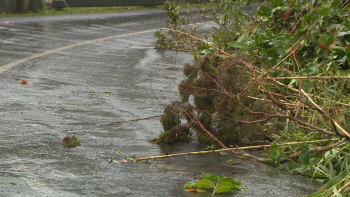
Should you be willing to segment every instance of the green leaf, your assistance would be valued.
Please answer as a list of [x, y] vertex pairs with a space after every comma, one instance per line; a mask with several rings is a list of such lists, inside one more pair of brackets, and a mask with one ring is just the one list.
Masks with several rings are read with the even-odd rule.
[[114, 163], [120, 164], [120, 162], [116, 160], [112, 160], [113, 164]]
[[349, 31], [350, 29], [350, 20], [346, 20], [344, 23], [344, 25]]
[[306, 166], [310, 164], [310, 162], [309, 147], [307, 143], [303, 143], [301, 150], [301, 160], [302, 164]]
[[221, 182], [221, 179], [220, 182], [218, 185], [219, 187], [224, 186], [229, 186], [231, 188], [232, 187], [236, 187], [230, 182]]
[[341, 1], [339, 0], [333, 0], [332, 5], [331, 3], [331, 8], [336, 8], [340, 6], [341, 5]]
[[202, 177], [204, 178], [202, 179], [207, 179], [212, 181], [217, 182], [219, 178], [217, 175], [206, 173], [204, 173]]
[[273, 159], [277, 154], [277, 144], [275, 143], [271, 143], [271, 145], [269, 149], [269, 153], [268, 154], [271, 159]]
[[350, 48], [346, 48], [345, 50], [345, 54], [349, 64], [350, 62]]
[[244, 33], [237, 39], [237, 43], [238, 41], [240, 43], [245, 41], [248, 37], [250, 32], [248, 31]]
[[325, 196], [324, 192], [325, 194], [325, 191], [320, 191], [316, 192], [310, 195], [306, 196], [307, 197], [324, 197]]
[[279, 6], [282, 6], [282, 4], [281, 0], [274, 0], [272, 4], [273, 6], [273, 8], [275, 8]]
[[342, 194], [339, 193], [337, 189], [337, 187], [333, 187], [333, 192], [336, 196], [337, 197], [343, 197]]
[[261, 16], [270, 16], [272, 12], [272, 8], [264, 6], [261, 6], [257, 12], [258, 15]]
[[344, 179], [349, 173], [350, 172], [345, 171], [343, 172], [329, 181], [319, 188], [319, 191], [325, 190], [333, 186]]
[[[347, 114], [349, 114], [350, 112], [350, 110], [345, 110], [347, 111], [343, 111], [343, 112], [338, 114], [332, 117], [334, 118]], [[350, 60], [350, 59], [349, 58], [349, 60]]]
[[207, 179], [202, 179], [200, 180], [195, 184], [193, 186], [201, 188], [211, 189], [215, 188], [215, 184], [211, 181]]
[[338, 32], [336, 35], [336, 36], [341, 37], [346, 35], [350, 35], [350, 31], [345, 31], [347, 32]]
[[341, 52], [345, 51], [345, 49], [347, 48], [338, 46], [334, 46], [330, 48], [331, 50], [337, 52]]
[[230, 153], [226, 152], [218, 152], [222, 155], [228, 155]]
[[229, 186], [220, 186], [222, 187], [218, 187], [216, 190], [216, 193], [222, 193], [231, 191], [231, 187]]
[[263, 52], [268, 55], [273, 55], [278, 56], [277, 49], [278, 48], [266, 48], [268, 49], [263, 49]]
[[329, 16], [331, 13], [331, 9], [329, 8], [321, 8], [319, 11], [319, 15], [324, 16]]
[[197, 183], [193, 182], [189, 182], [185, 184], [184, 183], [184, 188], [192, 187]]
[[237, 42], [230, 42], [226, 44], [228, 45], [228, 46], [236, 48], [243, 48], [244, 49], [248, 47], [243, 43]]

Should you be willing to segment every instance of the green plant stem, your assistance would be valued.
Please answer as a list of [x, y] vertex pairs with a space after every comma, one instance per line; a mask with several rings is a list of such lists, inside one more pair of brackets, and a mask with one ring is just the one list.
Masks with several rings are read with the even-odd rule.
[[220, 179], [222, 178], [219, 178], [217, 183], [212, 194], [212, 197], [214, 197], [215, 193], [216, 193], [216, 189], [217, 189], [219, 182], [220, 184]]

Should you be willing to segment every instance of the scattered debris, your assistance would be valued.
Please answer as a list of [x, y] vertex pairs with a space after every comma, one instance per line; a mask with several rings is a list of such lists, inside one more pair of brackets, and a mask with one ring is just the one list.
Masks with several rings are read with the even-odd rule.
[[61, 143], [64, 147], [68, 147], [68, 148], [72, 147], [81, 146], [81, 142], [73, 135], [74, 136], [68, 136], [68, 135], [62, 139]]
[[28, 84], [29, 82], [23, 79], [19, 81], [23, 84]]
[[120, 124], [119, 123], [129, 122], [136, 121], [145, 120], [153, 118], [155, 118], [163, 116], [164, 115], [156, 115], [158, 116], [153, 116], [145, 118], [136, 119], [130, 120], [126, 120], [114, 122], [113, 122], [108, 125]]

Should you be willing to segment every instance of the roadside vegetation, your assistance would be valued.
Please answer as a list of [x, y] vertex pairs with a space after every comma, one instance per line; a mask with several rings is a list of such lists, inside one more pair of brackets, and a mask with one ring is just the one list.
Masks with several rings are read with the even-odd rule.
[[178, 86], [181, 100], [173, 102], [166, 106], [161, 121], [164, 131], [154, 142], [170, 143], [176, 141], [196, 141], [208, 149], [225, 149], [230, 146], [251, 147], [261, 146], [267, 148], [264, 155], [254, 156], [236, 148], [235, 153], [263, 162], [268, 163], [286, 171], [306, 176], [313, 180], [324, 184], [319, 190], [309, 196], [350, 196], [350, 190], [350, 94], [349, 72], [350, 64], [350, 0], [275, 0], [262, 2], [255, 14], [250, 14], [245, 10], [250, 0], [218, 0], [200, 8], [200, 14], [180, 14], [180, 10], [187, 6], [167, 1], [164, 6], [168, 17], [167, 26], [154, 34], [158, 38], [157, 47], [192, 52], [194, 59], [193, 63], [184, 64], [183, 71], [185, 78]]
[[8, 13], [1, 13], [0, 17], [19, 16], [34, 16], [53, 15], [57, 15], [78, 14], [86, 14], [107, 13], [113, 13], [129, 11], [135, 11], [160, 9], [163, 7], [161, 6], [152, 7], [136, 6], [116, 6], [114, 7], [73, 7], [69, 8], [65, 7], [59, 10], [53, 9], [47, 9], [45, 8], [36, 12], [31, 12], [18, 14]]

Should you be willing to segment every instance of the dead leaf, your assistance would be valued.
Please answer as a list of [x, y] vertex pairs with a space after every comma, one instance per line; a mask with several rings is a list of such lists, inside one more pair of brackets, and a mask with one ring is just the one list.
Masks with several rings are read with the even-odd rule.
[[17, 185], [17, 183], [11, 182], [7, 182], [8, 184]]
[[124, 55], [122, 57], [126, 58], [128, 56]]
[[193, 188], [189, 189], [189, 192], [197, 192], [197, 189], [196, 188]]
[[127, 7], [127, 9], [132, 9], [129, 7]]
[[203, 193], [208, 191], [203, 189], [197, 188], [197, 190], [196, 191], [200, 193]]
[[330, 49], [332, 47], [336, 45], [335, 42], [331, 44], [330, 44], [328, 48]]
[[22, 80], [19, 81], [23, 84], [28, 84], [28, 81], [22, 79]]
[[122, 163], [127, 163], [129, 161], [125, 159], [123, 159], [119, 161]]
[[8, 21], [4, 21], [4, 23], [10, 24], [12, 23]]

